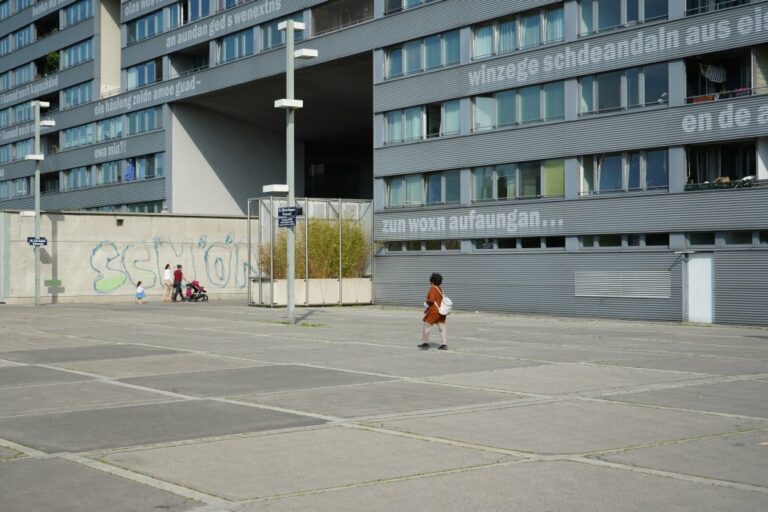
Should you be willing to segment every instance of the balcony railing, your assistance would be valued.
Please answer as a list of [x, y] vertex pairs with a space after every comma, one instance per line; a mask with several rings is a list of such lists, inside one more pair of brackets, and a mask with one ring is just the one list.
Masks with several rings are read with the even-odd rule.
[[747, 177], [732, 181], [725, 179], [719, 178], [711, 182], [695, 183], [688, 183], [685, 187], [685, 191], [721, 190], [750, 188], [768, 185], [768, 180], [759, 180], [754, 176], [747, 176]]
[[690, 16], [694, 15], [707, 13], [738, 6], [746, 5], [760, 0], [729, 0], [719, 1], [711, 4], [705, 0], [703, 0], [703, 5], [691, 8], [686, 10], [686, 16]]
[[751, 88], [745, 87], [733, 90], [710, 93], [686, 97], [686, 103], [690, 104], [705, 103], [722, 100], [768, 93], [768, 87], [757, 87]]

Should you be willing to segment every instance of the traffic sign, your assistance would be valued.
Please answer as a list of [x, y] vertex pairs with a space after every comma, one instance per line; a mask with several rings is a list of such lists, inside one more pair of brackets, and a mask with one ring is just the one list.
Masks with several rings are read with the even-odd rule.
[[47, 246], [48, 242], [48, 240], [44, 237], [37, 238], [33, 237], [27, 237], [27, 242], [29, 246], [34, 247], [43, 247]]

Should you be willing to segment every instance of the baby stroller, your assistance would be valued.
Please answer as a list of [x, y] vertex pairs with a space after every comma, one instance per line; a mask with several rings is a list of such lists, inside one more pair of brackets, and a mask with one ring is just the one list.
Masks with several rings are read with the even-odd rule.
[[186, 300], [190, 302], [196, 302], [201, 301], [205, 302], [209, 300], [208, 298], [206, 289], [200, 285], [199, 281], [195, 280], [187, 283], [186, 288]]

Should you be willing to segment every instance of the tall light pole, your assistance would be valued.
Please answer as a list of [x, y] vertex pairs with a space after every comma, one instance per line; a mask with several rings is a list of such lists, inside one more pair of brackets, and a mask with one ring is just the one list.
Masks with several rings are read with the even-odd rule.
[[[41, 127], [51, 127], [55, 126], [55, 121], [51, 120], [41, 120], [40, 109], [50, 107], [50, 103], [42, 101], [36, 100], [31, 102], [34, 112], [34, 154], [25, 156], [25, 160], [35, 160], [34, 189], [35, 223], [35, 238], [40, 239], [41, 221], [41, 213], [40, 202], [41, 188], [40, 184], [41, 178], [41, 174], [40, 169], [44, 156], [41, 151], [40, 138]], [[38, 244], [34, 246], [35, 264], [35, 306], [40, 306], [40, 252], [41, 248]]]
[[[286, 178], [288, 189], [288, 208], [295, 207], [295, 110], [303, 108], [303, 101], [295, 99], [294, 92], [294, 58], [309, 59], [317, 57], [317, 50], [305, 49], [294, 51], [294, 36], [295, 30], [303, 31], [306, 27], [304, 23], [289, 19], [278, 24], [278, 29], [285, 32], [286, 48], [286, 98], [275, 101], [275, 108], [281, 108], [286, 110]], [[288, 226], [287, 243], [287, 299], [288, 321], [291, 324], [295, 323], [295, 299], [294, 295], [295, 283], [295, 221], [292, 226]]]

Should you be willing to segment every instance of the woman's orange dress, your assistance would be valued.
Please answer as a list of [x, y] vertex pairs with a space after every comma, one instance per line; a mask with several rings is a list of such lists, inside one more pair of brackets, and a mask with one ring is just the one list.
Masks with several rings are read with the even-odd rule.
[[440, 315], [438, 309], [442, 302], [442, 298], [441, 289], [435, 285], [431, 286], [427, 295], [426, 302], [428, 306], [423, 321], [431, 325], [438, 323], [445, 323], [446, 319], [446, 316]]

